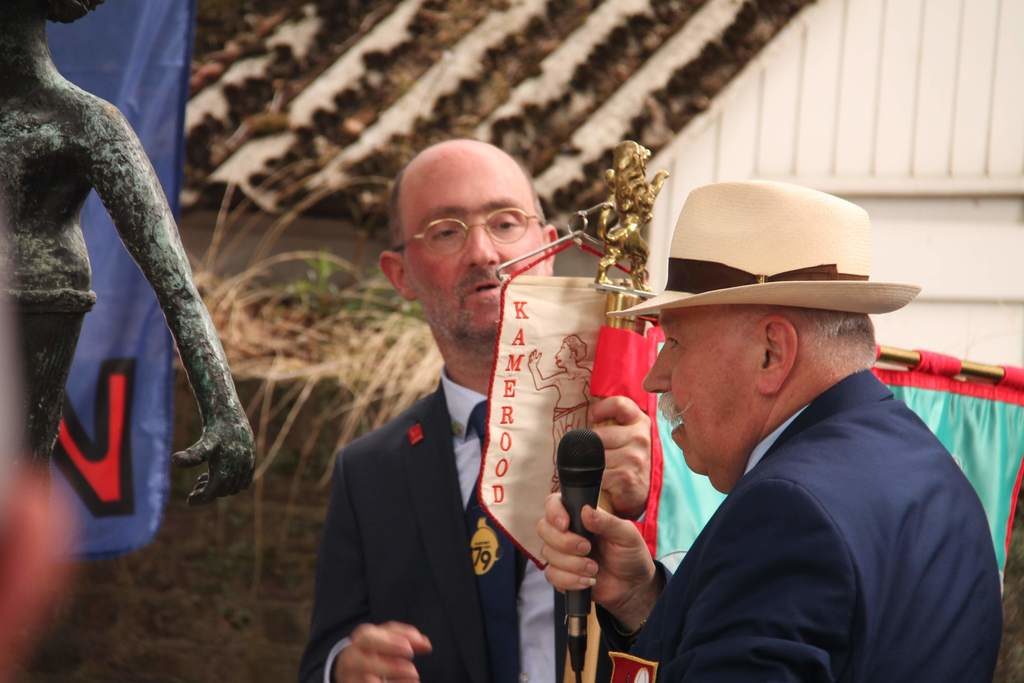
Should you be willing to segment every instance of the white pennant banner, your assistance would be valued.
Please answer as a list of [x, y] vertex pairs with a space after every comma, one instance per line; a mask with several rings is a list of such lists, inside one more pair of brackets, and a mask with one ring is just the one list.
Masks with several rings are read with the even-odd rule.
[[554, 459], [560, 438], [571, 429], [587, 427], [587, 409], [591, 400], [590, 381], [598, 333], [604, 320], [605, 296], [594, 289], [591, 278], [523, 276], [512, 279], [503, 289], [499, 338], [489, 393], [488, 437], [482, 461], [481, 498], [486, 511], [539, 566], [545, 564], [539, 555], [541, 542], [534, 529], [543, 512], [545, 499], [558, 486]]

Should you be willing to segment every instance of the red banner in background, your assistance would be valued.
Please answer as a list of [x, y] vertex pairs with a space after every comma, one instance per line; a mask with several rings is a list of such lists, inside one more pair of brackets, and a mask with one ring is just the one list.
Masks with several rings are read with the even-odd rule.
[[651, 485], [646, 508], [642, 519], [636, 523], [653, 556], [657, 557], [657, 538], [659, 505], [662, 493], [664, 460], [657, 425], [657, 396], [643, 389], [643, 380], [656, 359], [659, 347], [664, 338], [661, 327], [650, 327], [644, 336], [632, 330], [614, 328], [604, 325], [599, 332], [591, 382], [591, 393], [596, 397], [624, 396], [633, 400], [651, 418]]

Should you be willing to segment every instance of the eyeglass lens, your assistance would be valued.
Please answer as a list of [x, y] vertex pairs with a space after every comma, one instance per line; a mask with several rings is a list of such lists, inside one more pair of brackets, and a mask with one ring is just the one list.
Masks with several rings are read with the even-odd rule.
[[[529, 223], [531, 216], [524, 211], [514, 208], [498, 209], [488, 215], [483, 224], [493, 240], [498, 243], [508, 244], [516, 241], [524, 235]], [[470, 227], [461, 220], [450, 218], [432, 222], [423, 234], [423, 238], [429, 248], [442, 253], [452, 253], [461, 250], [467, 239]]]

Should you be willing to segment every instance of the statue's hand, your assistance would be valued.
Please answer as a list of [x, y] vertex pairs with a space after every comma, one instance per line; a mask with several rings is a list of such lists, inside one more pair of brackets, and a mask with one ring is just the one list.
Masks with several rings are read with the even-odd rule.
[[172, 455], [172, 462], [179, 467], [192, 467], [207, 461], [209, 471], [200, 474], [188, 498], [188, 505], [197, 505], [212, 502], [215, 498], [234, 494], [248, 487], [251, 481], [254, 467], [254, 444], [252, 431], [244, 415], [229, 415], [208, 422], [200, 439], [187, 449]]

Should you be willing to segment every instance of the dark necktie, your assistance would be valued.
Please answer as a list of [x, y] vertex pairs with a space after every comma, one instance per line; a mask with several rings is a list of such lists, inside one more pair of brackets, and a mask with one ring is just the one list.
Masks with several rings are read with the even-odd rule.
[[[517, 598], [517, 552], [512, 542], [488, 519], [479, 502], [479, 475], [468, 502], [465, 514], [473, 564], [484, 620], [492, 680], [496, 683], [516, 683], [519, 675], [519, 644]], [[468, 429], [474, 431], [483, 446], [487, 402], [479, 402], [470, 415]]]

